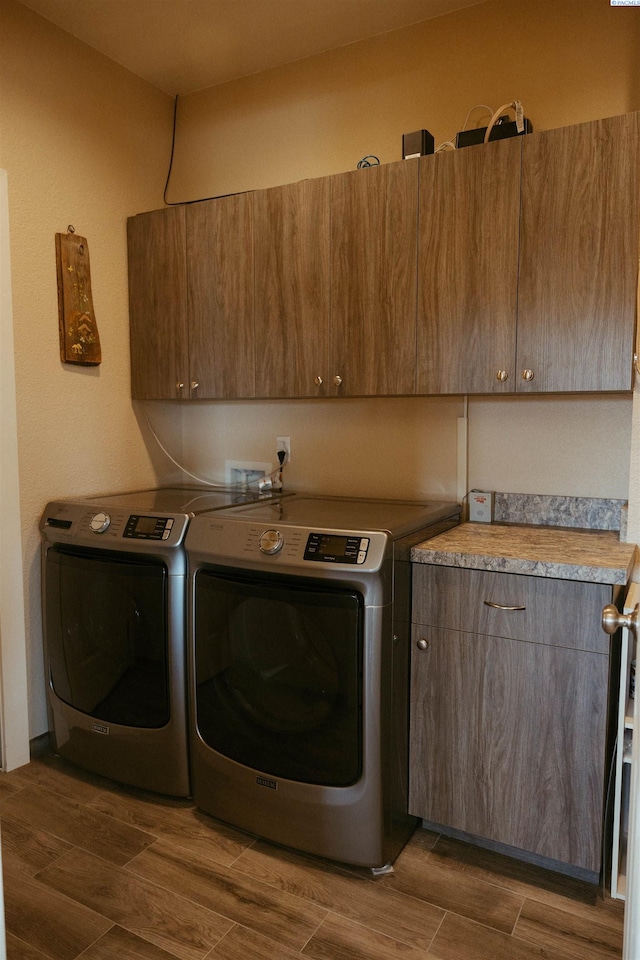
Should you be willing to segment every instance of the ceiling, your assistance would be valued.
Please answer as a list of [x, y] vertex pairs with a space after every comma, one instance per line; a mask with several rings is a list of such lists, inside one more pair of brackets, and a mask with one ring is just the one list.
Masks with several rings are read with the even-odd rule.
[[20, 0], [24, 5], [155, 86], [172, 95], [182, 95], [291, 62], [476, 4], [484, 0]]

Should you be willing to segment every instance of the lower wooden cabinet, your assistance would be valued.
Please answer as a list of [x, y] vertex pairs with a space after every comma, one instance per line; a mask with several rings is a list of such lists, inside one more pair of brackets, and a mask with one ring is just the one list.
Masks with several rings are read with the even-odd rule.
[[[583, 648], [570, 624], [562, 598], [564, 586], [571, 601], [574, 586], [592, 594], [594, 610], [612, 599], [612, 587], [483, 572], [487, 603], [478, 587], [477, 571], [416, 565], [414, 572], [414, 620], [430, 606], [433, 620], [444, 619], [462, 609], [472, 623], [483, 611], [500, 616], [500, 635], [480, 634], [417, 621], [412, 626], [409, 812], [431, 823], [572, 867], [580, 874], [598, 875], [601, 865], [608, 744], [610, 653], [606, 636], [599, 653], [588, 636]], [[422, 604], [420, 598], [435, 596], [432, 588], [444, 569], [450, 575], [448, 599]], [[539, 611], [539, 629], [532, 631], [533, 639], [517, 639], [524, 619], [535, 620]], [[560, 620], [566, 619], [565, 639], [546, 624], [555, 607]], [[474, 582], [471, 601], [464, 580], [472, 573]], [[512, 636], [506, 636], [505, 621], [513, 617]], [[516, 596], [511, 581], [517, 581]], [[505, 599], [500, 603], [501, 585]]]

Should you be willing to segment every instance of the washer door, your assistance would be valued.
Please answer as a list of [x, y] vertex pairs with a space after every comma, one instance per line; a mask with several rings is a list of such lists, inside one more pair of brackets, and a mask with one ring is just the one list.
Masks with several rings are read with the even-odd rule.
[[341, 786], [356, 782], [362, 769], [361, 716], [363, 599], [357, 592], [306, 583], [291, 577], [265, 581], [231, 576], [205, 568], [196, 574], [195, 609], [196, 717], [199, 736], [212, 749], [246, 766], [270, 775], [302, 782]]
[[45, 570], [45, 633], [48, 667], [52, 690], [59, 699], [81, 712], [106, 722], [146, 728], [161, 728], [169, 722], [168, 638], [167, 631], [167, 569], [160, 561], [143, 559], [112, 553], [55, 546], [47, 552]]

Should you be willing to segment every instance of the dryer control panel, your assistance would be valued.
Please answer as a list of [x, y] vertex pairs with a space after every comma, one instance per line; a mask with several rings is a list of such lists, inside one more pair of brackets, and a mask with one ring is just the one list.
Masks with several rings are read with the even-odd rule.
[[365, 562], [370, 541], [370, 537], [352, 536], [347, 536], [330, 533], [311, 532], [308, 537], [304, 554], [304, 560], [321, 561], [332, 563], [342, 563], [361, 564]]

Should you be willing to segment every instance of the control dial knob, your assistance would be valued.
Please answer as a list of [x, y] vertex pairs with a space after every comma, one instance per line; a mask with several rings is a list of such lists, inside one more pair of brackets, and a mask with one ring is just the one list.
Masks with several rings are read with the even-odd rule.
[[90, 523], [90, 527], [93, 532], [99, 534], [105, 532], [108, 528], [111, 522], [110, 515], [104, 512], [100, 512], [92, 516]]
[[271, 556], [281, 550], [284, 544], [284, 538], [278, 530], [274, 529], [268, 529], [262, 533], [259, 539], [259, 547], [262, 552]]

